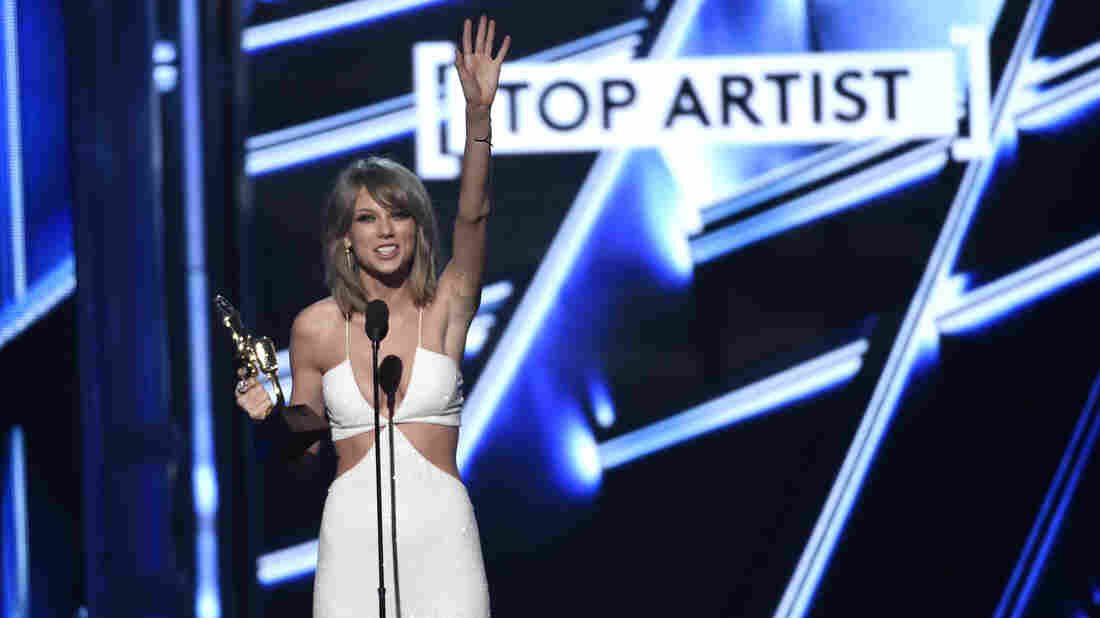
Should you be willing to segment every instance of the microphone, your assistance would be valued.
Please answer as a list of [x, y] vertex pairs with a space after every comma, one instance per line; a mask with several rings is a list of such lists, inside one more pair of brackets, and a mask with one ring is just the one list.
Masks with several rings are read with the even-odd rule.
[[[390, 482], [391, 508], [390, 512], [394, 514], [391, 518], [391, 528], [393, 559], [393, 573], [396, 595], [400, 607], [400, 598], [399, 575], [397, 569], [397, 508], [396, 503], [394, 441], [394, 402], [397, 389], [401, 379], [402, 369], [402, 362], [400, 358], [394, 355], [388, 355], [381, 363], [376, 374], [375, 393], [380, 386], [387, 396], [390, 422], [388, 422]], [[380, 577], [382, 563], [380, 558]]]
[[401, 359], [394, 355], [389, 355], [384, 358], [379, 367], [379, 379], [380, 387], [390, 400], [391, 407], [392, 409], [392, 403], [402, 376], [403, 365]]
[[389, 314], [388, 308], [385, 302], [381, 300], [373, 300], [368, 303], [365, 310], [365, 330], [369, 339], [376, 345], [387, 335]]

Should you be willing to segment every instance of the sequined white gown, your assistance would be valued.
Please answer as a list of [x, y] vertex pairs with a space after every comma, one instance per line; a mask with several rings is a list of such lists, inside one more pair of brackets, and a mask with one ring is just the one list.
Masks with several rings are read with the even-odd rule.
[[[397, 427], [393, 430], [397, 524], [396, 580], [391, 534], [388, 431], [380, 431], [369, 453], [331, 483], [322, 516], [314, 594], [314, 618], [361, 618], [378, 616], [376, 481], [375, 458], [380, 452], [383, 472], [383, 539], [387, 618], [484, 618], [489, 616], [489, 597], [477, 526], [472, 505], [464, 484], [426, 459]], [[458, 426], [462, 402], [461, 375], [453, 359], [417, 346], [406, 396], [393, 415], [397, 423], [418, 422]], [[373, 429], [373, 411], [360, 394], [349, 359], [324, 374], [322, 387], [335, 440]]]

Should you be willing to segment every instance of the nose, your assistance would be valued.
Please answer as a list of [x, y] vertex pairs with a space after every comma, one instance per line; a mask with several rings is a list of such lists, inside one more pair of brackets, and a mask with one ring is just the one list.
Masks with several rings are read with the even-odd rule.
[[378, 220], [378, 224], [377, 228], [379, 236], [384, 237], [389, 237], [393, 235], [394, 231], [393, 221], [388, 213], [381, 216]]

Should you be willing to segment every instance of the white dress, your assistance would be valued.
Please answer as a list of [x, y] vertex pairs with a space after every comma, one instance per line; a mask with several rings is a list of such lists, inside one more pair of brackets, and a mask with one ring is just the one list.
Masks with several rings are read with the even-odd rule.
[[[425, 458], [396, 426], [393, 445], [397, 520], [397, 552], [394, 560], [391, 531], [388, 431], [380, 431], [368, 454], [332, 482], [324, 505], [314, 590], [314, 618], [363, 617], [378, 616], [378, 541], [375, 457], [382, 453], [383, 537], [387, 618], [484, 618], [489, 616], [489, 595], [473, 506], [463, 483]], [[421, 347], [418, 342], [407, 392], [394, 414], [395, 423], [421, 422], [458, 426], [463, 402], [460, 371], [452, 358]], [[334, 441], [373, 429], [374, 412], [360, 392], [351, 367], [350, 354], [345, 361], [323, 374], [323, 391]], [[382, 416], [381, 427], [387, 427], [387, 420]]]

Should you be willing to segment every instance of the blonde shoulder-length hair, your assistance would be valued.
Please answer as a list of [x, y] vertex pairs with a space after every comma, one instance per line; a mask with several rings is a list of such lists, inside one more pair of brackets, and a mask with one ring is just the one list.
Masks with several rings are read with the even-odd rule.
[[437, 259], [438, 227], [429, 196], [423, 183], [414, 173], [398, 163], [382, 157], [371, 157], [355, 161], [339, 173], [326, 203], [323, 218], [323, 257], [325, 268], [325, 282], [344, 315], [364, 311], [369, 298], [360, 280], [356, 261], [349, 267], [344, 243], [353, 221], [356, 202], [362, 191], [366, 191], [377, 204], [390, 210], [401, 209], [411, 215], [416, 224], [416, 246], [409, 276], [414, 303], [421, 307], [428, 305], [435, 297], [438, 286]]

